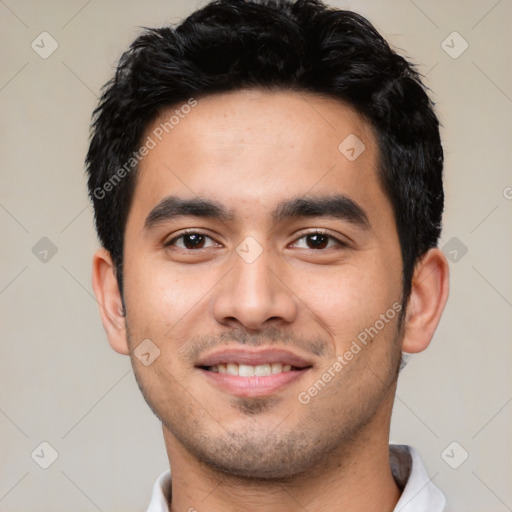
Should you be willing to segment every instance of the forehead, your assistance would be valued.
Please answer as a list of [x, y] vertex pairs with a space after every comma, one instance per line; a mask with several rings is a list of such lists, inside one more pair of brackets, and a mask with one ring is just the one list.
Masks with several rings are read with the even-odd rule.
[[141, 161], [130, 216], [142, 216], [167, 195], [213, 198], [230, 206], [234, 212], [248, 210], [249, 205], [258, 204], [260, 210], [273, 211], [276, 204], [292, 196], [339, 193], [349, 196], [358, 202], [373, 202], [377, 206], [385, 200], [377, 178], [378, 150], [373, 129], [354, 109], [338, 100], [305, 93], [282, 91], [241, 90], [227, 93], [216, 94], [179, 104], [167, 109], [147, 129], [142, 142], [151, 141], [152, 148]]
[[[168, 109], [148, 127], [147, 134], [160, 142], [172, 144], [175, 156], [179, 157], [185, 152], [189, 161], [193, 162], [194, 156], [202, 157], [209, 150], [216, 159], [223, 157], [222, 164], [237, 160], [248, 147], [257, 145], [268, 147], [266, 153], [269, 161], [282, 151], [301, 151], [303, 157], [308, 155], [320, 163], [322, 150], [329, 146], [332, 151], [327, 155], [339, 157], [340, 137], [352, 135], [366, 140], [370, 146], [374, 146], [374, 134], [369, 124], [349, 105], [333, 98], [293, 91], [267, 91], [248, 89], [210, 95], [195, 101], [197, 106], [188, 109], [187, 101]], [[227, 149], [221, 156], [217, 150], [220, 146]], [[181, 144], [186, 140], [192, 142], [194, 146]], [[201, 153], [189, 151], [200, 148]]]

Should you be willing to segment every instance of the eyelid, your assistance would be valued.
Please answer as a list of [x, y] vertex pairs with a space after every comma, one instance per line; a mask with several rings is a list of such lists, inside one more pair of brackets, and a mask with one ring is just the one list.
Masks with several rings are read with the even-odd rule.
[[[335, 235], [331, 232], [327, 230], [320, 228], [316, 228], [306, 231], [300, 232], [294, 235], [294, 240], [290, 243], [292, 244], [305, 237], [305, 236], [318, 234], [319, 235], [323, 235], [328, 237], [336, 242], [338, 246], [344, 247], [348, 247], [350, 244], [348, 237], [343, 237], [339, 235]], [[313, 249], [311, 250], [320, 251], [317, 249]], [[342, 238], [346, 238], [345, 242]]]
[[[350, 242], [341, 239], [349, 237], [341, 237], [333, 234], [329, 231], [321, 228], [315, 228], [295, 233], [293, 241], [289, 245], [296, 243], [299, 240], [309, 235], [317, 235], [315, 234], [326, 236], [335, 242], [339, 247], [348, 247]], [[188, 234], [198, 234], [207, 237], [218, 245], [223, 245], [212, 236], [200, 228], [187, 228], [175, 235], [168, 241], [164, 243], [164, 247], [172, 246], [179, 239]], [[319, 251], [319, 249], [310, 249], [315, 251]], [[202, 249], [196, 249], [193, 251], [198, 251]], [[188, 251], [193, 249], [184, 249]]]
[[[204, 231], [200, 228], [188, 228], [179, 232], [179, 234], [175, 234], [171, 239], [164, 243], [164, 247], [172, 246], [175, 242], [184, 236], [188, 234], [196, 234], [201, 235], [208, 238], [217, 244], [221, 244], [214, 237]], [[201, 249], [195, 249], [196, 252]]]

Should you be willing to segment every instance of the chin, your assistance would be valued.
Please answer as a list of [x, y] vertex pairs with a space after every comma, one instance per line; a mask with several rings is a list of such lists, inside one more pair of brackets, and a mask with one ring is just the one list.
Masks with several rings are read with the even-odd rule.
[[[224, 439], [203, 439], [192, 446], [188, 444], [188, 450], [199, 460], [201, 464], [226, 475], [244, 480], [259, 481], [277, 480], [284, 481], [292, 479], [309, 472], [314, 464], [318, 463], [326, 453], [325, 447], [298, 437], [291, 432], [282, 439], [266, 437], [259, 439], [249, 439], [243, 436], [228, 436]], [[332, 451], [330, 446], [327, 451]]]
[[237, 464], [232, 461], [204, 460], [203, 458], [202, 463], [219, 472], [242, 480], [260, 481], [263, 483], [269, 481], [280, 481], [284, 483], [308, 472], [310, 467], [310, 463], [305, 467], [301, 464], [297, 464], [296, 461], [283, 461], [283, 463], [274, 463], [270, 465], [262, 465], [261, 463], [250, 465], [246, 463], [242, 464]]

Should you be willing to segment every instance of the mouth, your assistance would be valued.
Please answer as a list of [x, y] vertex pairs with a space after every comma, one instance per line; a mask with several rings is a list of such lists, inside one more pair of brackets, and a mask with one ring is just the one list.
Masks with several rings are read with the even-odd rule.
[[203, 369], [211, 372], [231, 375], [243, 377], [251, 377], [255, 376], [262, 377], [278, 374], [286, 372], [302, 370], [303, 368], [295, 367], [289, 364], [285, 364], [278, 362], [270, 363], [256, 365], [251, 365], [239, 363], [223, 363], [213, 366], [203, 367]]
[[304, 357], [285, 350], [268, 349], [264, 350], [229, 350], [225, 349], [209, 355], [201, 359], [196, 366], [212, 385], [223, 391], [233, 395], [247, 397], [258, 397], [270, 395], [300, 378], [312, 368], [313, 364]]

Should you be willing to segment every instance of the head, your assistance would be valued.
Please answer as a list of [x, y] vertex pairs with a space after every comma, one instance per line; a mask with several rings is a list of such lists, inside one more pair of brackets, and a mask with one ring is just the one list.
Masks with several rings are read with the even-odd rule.
[[[402, 351], [417, 352], [428, 346], [447, 298], [447, 262], [437, 248], [443, 208], [442, 153], [437, 117], [414, 66], [393, 51], [367, 20], [352, 12], [330, 9], [317, 0], [233, 1], [212, 2], [175, 27], [146, 30], [121, 58], [114, 78], [106, 84], [94, 118], [87, 163], [89, 193], [94, 205], [96, 227], [103, 249], [95, 255], [93, 281], [109, 341], [115, 350], [131, 355], [136, 377], [147, 401], [162, 422], [170, 445], [179, 446], [217, 469], [255, 478], [284, 477], [303, 471], [333, 449], [348, 445], [365, 429], [387, 431]], [[269, 351], [263, 358], [296, 358], [293, 380], [270, 393], [235, 393], [211, 379], [226, 350], [248, 352]], [[147, 366], [136, 356], [138, 346], [155, 356]]]

